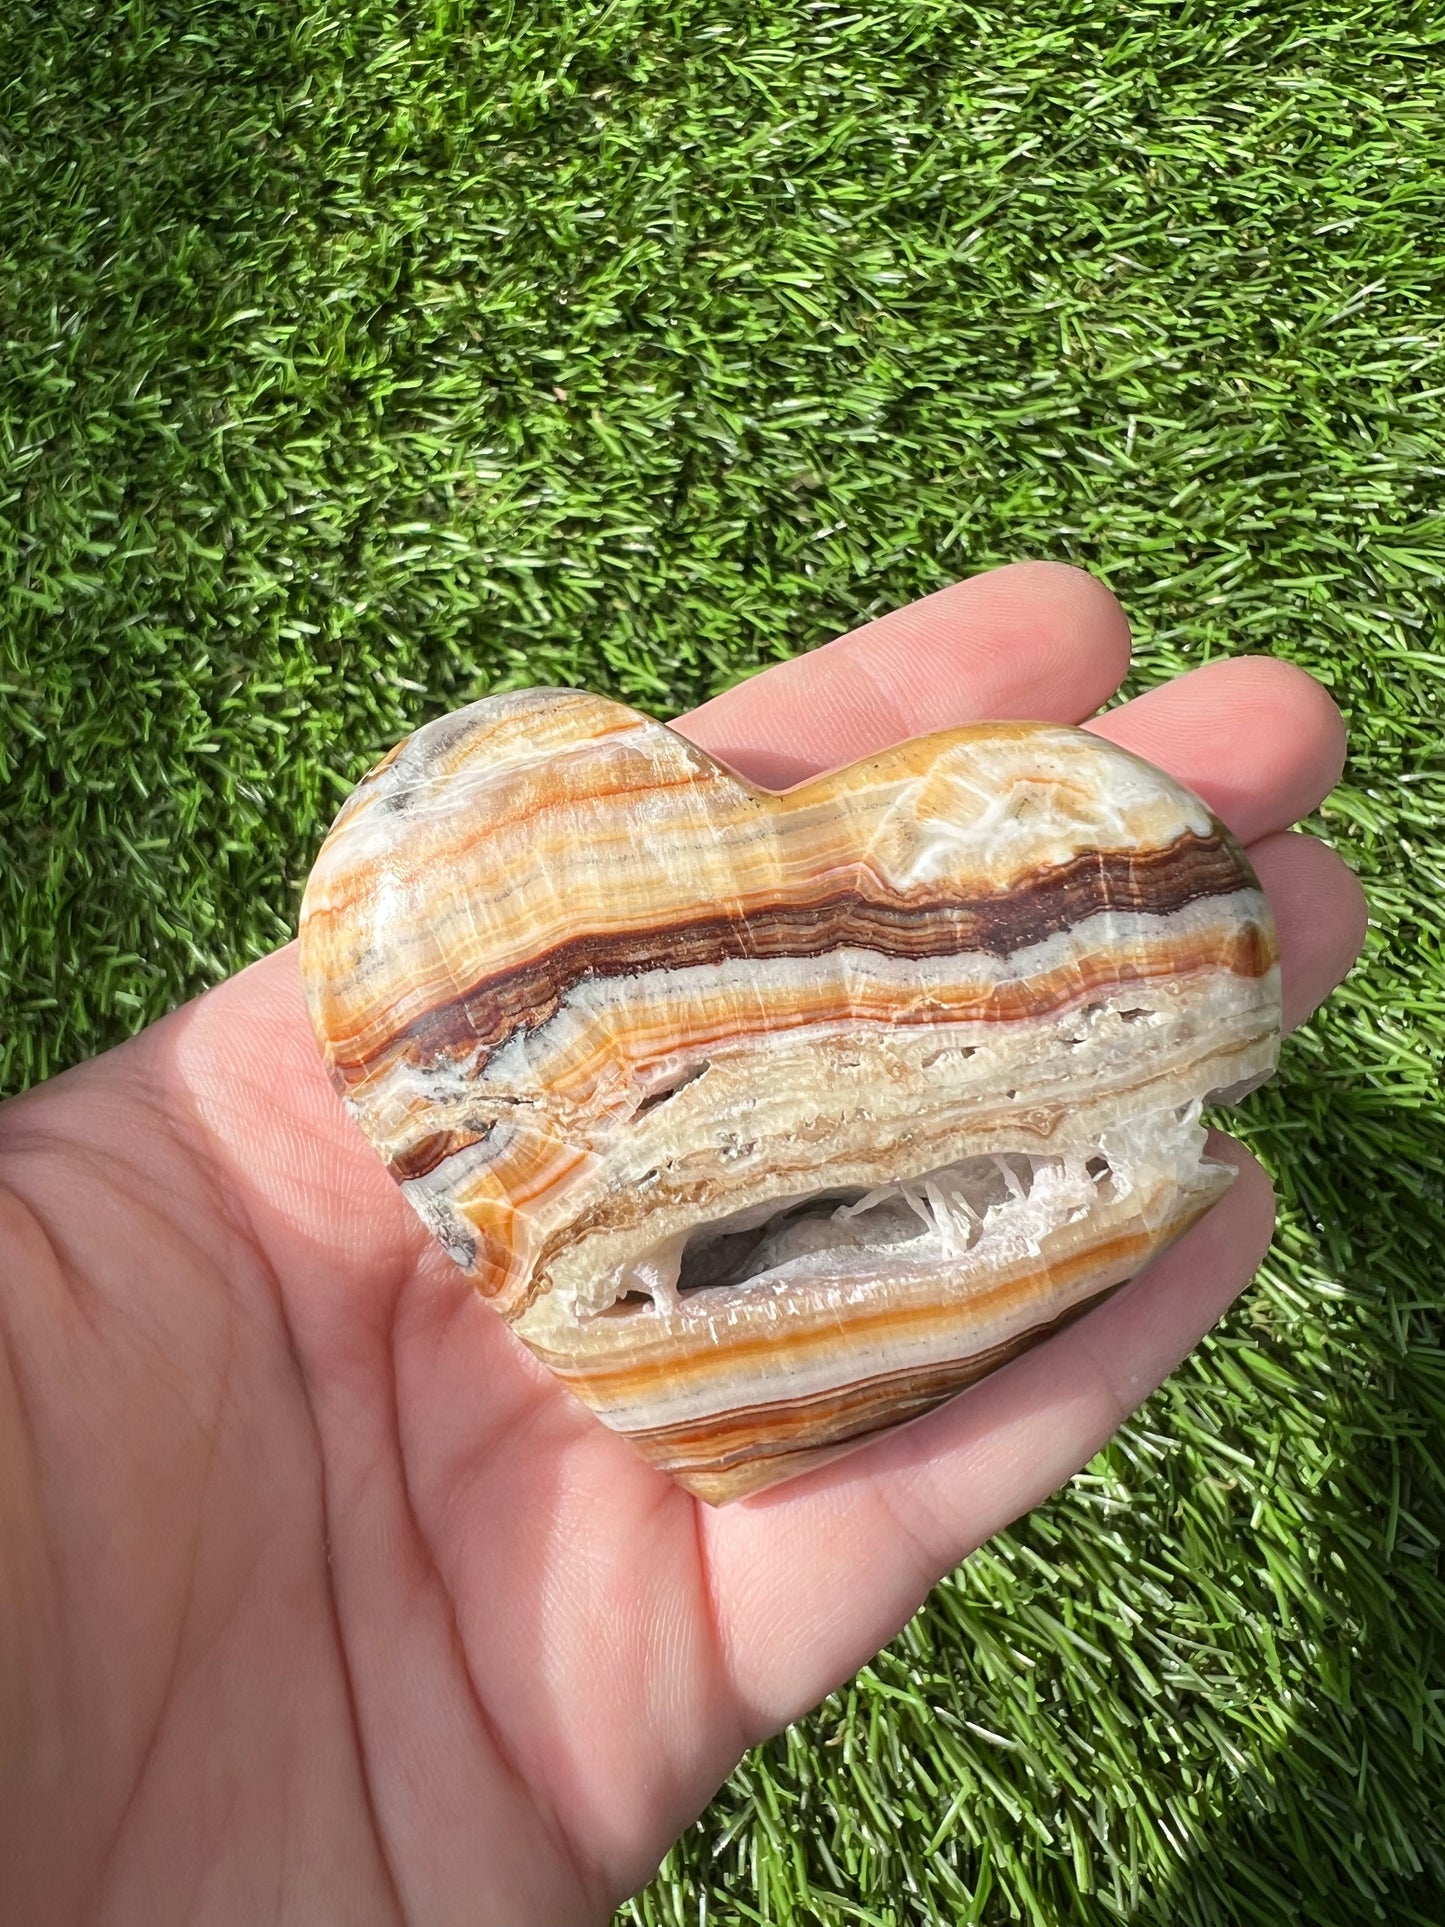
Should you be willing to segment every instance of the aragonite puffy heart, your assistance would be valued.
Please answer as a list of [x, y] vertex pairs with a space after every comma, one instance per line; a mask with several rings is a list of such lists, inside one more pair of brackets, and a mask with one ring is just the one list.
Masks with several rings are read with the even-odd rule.
[[350, 1110], [426, 1223], [516, 1333], [599, 1418], [694, 1493], [715, 1502], [762, 1488], [925, 1412], [1054, 1330], [1134, 1274], [1221, 1196], [1232, 1174], [1203, 1157], [1202, 1103], [1251, 1088], [1274, 1069], [1280, 1017], [1275, 935], [1245, 856], [1200, 800], [1155, 769], [1087, 732], [1049, 725], [988, 723], [919, 739], [781, 795], [757, 790], [658, 721], [585, 692], [538, 690], [489, 698], [417, 731], [364, 780], [337, 817], [307, 886], [300, 932], [306, 995], [326, 1059]]

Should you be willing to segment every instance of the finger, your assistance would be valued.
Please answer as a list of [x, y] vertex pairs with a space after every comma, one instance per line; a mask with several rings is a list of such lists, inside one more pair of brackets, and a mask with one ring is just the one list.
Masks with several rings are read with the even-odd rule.
[[1239, 1175], [1225, 1200], [1185, 1237], [1107, 1303], [926, 1418], [777, 1494], [701, 1516], [726, 1650], [742, 1700], [761, 1733], [799, 1714], [875, 1653], [907, 1619], [939, 1576], [1083, 1467], [1131, 1411], [1162, 1382], [1247, 1284], [1268, 1246], [1273, 1222], [1273, 1189], [1257, 1163], [1233, 1141], [1213, 1135], [1210, 1154], [1237, 1165]]
[[945, 588], [797, 659], [775, 665], [676, 721], [673, 727], [755, 781], [779, 789], [915, 736], [981, 719], [1036, 719], [1078, 723], [1115, 691], [1128, 666], [1128, 622], [1114, 596], [1091, 575], [1057, 563], [1029, 562], [1000, 568]]
[[1345, 729], [1337, 707], [1321, 685], [1301, 669], [1270, 658], [1250, 657], [1212, 663], [1160, 686], [1093, 721], [1090, 729], [1164, 769], [1202, 797], [1240, 839], [1246, 842], [1289, 825], [1316, 807], [1339, 779], [1345, 758]]
[[306, 1013], [295, 943], [254, 963], [124, 1047], [147, 1053], [149, 1077], [168, 1092], [171, 1106], [212, 1159], [220, 1163], [259, 1243], [287, 1271], [332, 1272], [338, 1280], [390, 1280], [395, 1287], [415, 1270], [431, 1240], [333, 1088]]
[[1276, 833], [1252, 845], [1249, 854], [1274, 913], [1279, 938], [1285, 1030], [1291, 1030], [1306, 1020], [1345, 976], [1361, 950], [1367, 928], [1367, 904], [1362, 887], [1344, 862], [1328, 846], [1298, 833]]

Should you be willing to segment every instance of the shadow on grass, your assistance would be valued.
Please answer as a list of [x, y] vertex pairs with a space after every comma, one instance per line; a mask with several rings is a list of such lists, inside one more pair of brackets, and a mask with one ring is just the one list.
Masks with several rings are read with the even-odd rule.
[[[1127, 1918], [1210, 1927], [1297, 1921], [1328, 1927], [1379, 1919], [1435, 1927], [1445, 1908], [1445, 1680], [1440, 1659], [1445, 1607], [1439, 1552], [1445, 1536], [1445, 1358], [1440, 1343], [1445, 1213], [1445, 1123], [1436, 1111], [1394, 1110], [1379, 1090], [1342, 1081], [1301, 1092], [1295, 1111], [1288, 1083], [1270, 1098], [1271, 1116], [1254, 1138], [1279, 1175], [1282, 1231], [1258, 1292], [1236, 1313], [1219, 1345], [1220, 1379], [1244, 1404], [1217, 1437], [1240, 1462], [1232, 1516], [1239, 1526], [1238, 1560], [1214, 1575], [1262, 1616], [1253, 1680], [1241, 1670], [1219, 1752], [1234, 1770], [1169, 1886], [1141, 1898]], [[1265, 1411], [1251, 1424], [1252, 1397], [1288, 1400], [1277, 1423]], [[1290, 1723], [1278, 1739], [1255, 1709]]]

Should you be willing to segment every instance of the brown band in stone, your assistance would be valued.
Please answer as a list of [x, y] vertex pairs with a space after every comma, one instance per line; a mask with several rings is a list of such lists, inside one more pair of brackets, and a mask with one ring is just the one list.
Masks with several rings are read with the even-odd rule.
[[667, 925], [579, 934], [432, 1007], [359, 1058], [347, 1058], [333, 1045], [335, 1066], [349, 1082], [397, 1055], [418, 1066], [461, 1054], [479, 1066], [519, 1030], [535, 1030], [552, 1016], [569, 990], [581, 981], [624, 977], [746, 958], [765, 960], [816, 957], [849, 946], [909, 960], [971, 954], [1005, 957], [1051, 938], [1102, 912], [1173, 914], [1195, 901], [1239, 891], [1246, 860], [1222, 827], [1206, 837], [1187, 832], [1167, 847], [1141, 851], [1093, 851], [1013, 881], [1006, 891], [966, 898], [900, 897], [859, 889], [754, 906], [741, 915], [711, 915]]

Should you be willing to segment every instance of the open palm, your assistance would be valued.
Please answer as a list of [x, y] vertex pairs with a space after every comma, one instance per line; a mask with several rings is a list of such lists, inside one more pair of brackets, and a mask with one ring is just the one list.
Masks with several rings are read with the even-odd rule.
[[[1222, 1205], [1135, 1284], [957, 1402], [826, 1470], [738, 1507], [709, 1511], [652, 1471], [559, 1389], [427, 1239], [325, 1081], [289, 949], [255, 966], [125, 1046], [0, 1110], [0, 1916], [18, 1921], [544, 1923], [596, 1922], [644, 1878], [748, 1745], [804, 1710], [890, 1638], [941, 1572], [1077, 1469], [1185, 1353], [1250, 1276], [1271, 1234], [1269, 1183], [1237, 1146], [1241, 1176]], [[1075, 571], [1037, 563], [973, 579], [729, 693], [677, 726], [756, 781], [781, 787], [907, 736], [985, 716], [1082, 721], [1113, 693], [1127, 663], [1127, 627], [1108, 592]], [[1343, 733], [1328, 696], [1299, 671], [1255, 658], [1205, 668], [1110, 713], [1097, 727], [1199, 790], [1248, 844], [1281, 928], [1287, 1021], [1298, 1022], [1348, 967], [1363, 927], [1359, 890], [1337, 857], [1283, 828], [1315, 804], [1339, 774]]]

